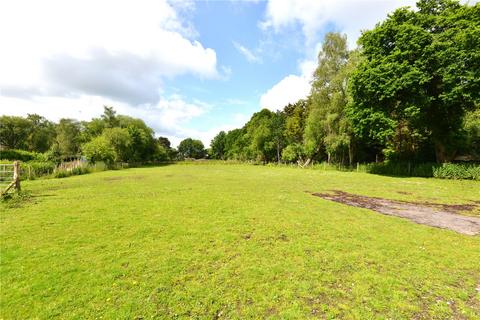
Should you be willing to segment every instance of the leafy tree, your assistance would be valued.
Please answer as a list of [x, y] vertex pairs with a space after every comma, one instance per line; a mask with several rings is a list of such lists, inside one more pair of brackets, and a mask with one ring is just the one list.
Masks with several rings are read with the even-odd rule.
[[104, 137], [104, 140], [107, 141], [110, 146], [114, 151], [114, 162], [126, 162], [131, 161], [134, 156], [134, 147], [133, 140], [130, 134], [128, 129], [122, 128], [109, 128], [105, 129], [101, 137]]
[[55, 124], [49, 121], [43, 117], [39, 115], [35, 114], [28, 114], [27, 119], [30, 123], [28, 136], [25, 142], [27, 150], [42, 153], [47, 151], [55, 141]]
[[345, 115], [345, 111], [348, 100], [347, 87], [349, 72], [349, 52], [347, 48], [347, 38], [338, 33], [327, 33], [322, 45], [322, 49], [319, 54], [319, 65], [315, 71], [310, 100], [311, 106], [306, 125], [305, 134], [305, 150], [309, 157], [314, 157], [323, 151], [326, 152], [328, 161], [344, 162], [347, 154], [351, 163], [351, 155], [348, 151], [350, 148], [350, 133], [349, 122]]
[[104, 106], [104, 112], [101, 118], [104, 122], [106, 127], [109, 128], [119, 127], [119, 120], [116, 115], [116, 111], [112, 108], [114, 107]]
[[112, 147], [111, 141], [109, 141], [105, 135], [95, 137], [95, 138], [89, 142], [85, 143], [82, 147], [82, 151], [86, 158], [92, 163], [98, 162], [100, 161], [105, 163], [109, 167], [113, 166], [114, 161], [117, 156], [113, 146]]
[[243, 160], [247, 159], [247, 150], [249, 142], [246, 136], [246, 128], [241, 128], [239, 129], [235, 129], [230, 131], [226, 134], [225, 141], [225, 152], [226, 156], [230, 159]]
[[288, 143], [303, 143], [303, 138], [305, 127], [305, 123], [307, 115], [308, 109], [308, 104], [307, 100], [302, 99], [294, 104], [289, 104], [285, 107], [283, 111], [286, 117], [285, 124], [285, 131], [284, 133]]
[[210, 144], [211, 148], [210, 153], [213, 159], [224, 159], [225, 157], [225, 152], [226, 134], [224, 131], [220, 131], [213, 139]]
[[81, 138], [80, 140], [81, 126], [78, 121], [71, 119], [61, 119], [56, 127], [56, 142], [60, 156], [65, 158], [67, 157], [78, 156], [80, 149]]
[[418, 11], [402, 8], [397, 10], [372, 30], [363, 33], [359, 40], [365, 58], [352, 78], [351, 89], [353, 100], [350, 113], [356, 134], [377, 144], [385, 147], [415, 137], [409, 144], [418, 145], [427, 137], [434, 144], [436, 161], [443, 162], [453, 159], [463, 118], [466, 112], [478, 104], [480, 96], [480, 5], [462, 5], [455, 1], [445, 0], [421, 0], [417, 3]]
[[480, 159], [480, 106], [478, 106], [475, 111], [469, 112], [465, 117], [463, 127], [464, 135], [463, 154], [473, 156], [478, 159]]
[[0, 146], [4, 147], [8, 149], [22, 149], [26, 148], [26, 141], [29, 135], [30, 131], [30, 127], [31, 123], [26, 119], [21, 117], [11, 116], [0, 116]]
[[101, 118], [94, 118], [90, 121], [86, 121], [82, 122], [82, 128], [83, 126], [82, 135], [82, 141], [87, 141], [91, 140], [96, 137], [101, 135], [106, 127], [106, 125], [105, 121]]
[[253, 159], [265, 163], [272, 159], [272, 155], [274, 154], [275, 148], [274, 134], [272, 124], [272, 120], [275, 114], [267, 109], [264, 109], [259, 112], [255, 113], [246, 125], [246, 137], [250, 143], [249, 148]]
[[[166, 161], [175, 159], [177, 155], [177, 151], [175, 149], [171, 147], [171, 143], [168, 138], [164, 137], [160, 137], [156, 139], [159, 147], [160, 152], [162, 155], [161, 157], [157, 157], [157, 160], [162, 161]], [[163, 155], [163, 151], [165, 151], [165, 155]]]
[[206, 152], [203, 143], [199, 140], [195, 140], [191, 138], [188, 138], [181, 141], [178, 147], [178, 151], [180, 155], [184, 158], [193, 158], [197, 159], [204, 158], [206, 154]]
[[171, 143], [167, 137], [158, 137], [157, 140], [159, 144], [160, 145], [167, 149], [170, 149], [171, 147]]
[[282, 154], [282, 160], [288, 163], [295, 162], [303, 163], [304, 161], [304, 152], [303, 145], [296, 143], [287, 146], [283, 149]]
[[276, 159], [279, 164], [281, 160], [281, 154], [282, 150], [285, 146], [285, 133], [286, 117], [284, 113], [280, 111], [276, 111], [278, 112], [272, 114], [270, 125], [271, 129], [273, 142], [275, 146], [276, 152]]

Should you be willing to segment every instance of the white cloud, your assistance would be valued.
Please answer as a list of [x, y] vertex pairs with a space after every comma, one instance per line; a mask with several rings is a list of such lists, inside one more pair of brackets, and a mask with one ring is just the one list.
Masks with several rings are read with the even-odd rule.
[[[194, 40], [195, 32], [192, 26], [180, 18], [174, 7], [165, 1], [146, 0], [133, 2], [112, 0], [104, 1], [87, 0], [75, 2], [58, 0], [32, 1], [1, 1], [0, 8], [0, 36], [2, 49], [0, 53], [0, 94], [5, 96], [30, 97], [35, 96], [60, 97], [88, 95], [99, 95], [131, 104], [156, 103], [161, 99], [162, 80], [184, 74], [193, 74], [203, 78], [219, 77], [215, 51]], [[191, 10], [192, 5], [175, 5], [183, 11]]]
[[401, 6], [412, 6], [414, 7], [416, 0], [312, 0], [270, 0], [267, 5], [265, 19], [260, 25], [265, 29], [271, 28], [276, 32], [280, 32], [285, 28], [298, 24], [301, 26], [304, 35], [306, 39], [307, 46], [315, 46], [317, 41], [322, 40], [317, 37], [323, 33], [319, 32], [329, 24], [333, 24], [337, 30], [347, 34], [350, 46], [354, 45], [362, 30], [373, 28], [376, 23], [386, 18], [388, 13]]
[[254, 63], [257, 62], [261, 62], [261, 59], [257, 56], [250, 50], [244, 46], [234, 41], [233, 44], [238, 51], [246, 58], [248, 62]]
[[288, 75], [261, 96], [260, 101], [260, 108], [267, 108], [274, 111], [283, 109], [283, 107], [290, 103], [294, 103], [301, 99], [306, 98], [310, 91], [313, 72], [315, 68], [315, 64], [308, 61], [303, 62], [300, 66], [301, 75]]

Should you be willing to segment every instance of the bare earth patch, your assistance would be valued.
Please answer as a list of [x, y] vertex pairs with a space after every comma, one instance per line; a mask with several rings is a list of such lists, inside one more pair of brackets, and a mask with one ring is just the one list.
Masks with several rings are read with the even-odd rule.
[[476, 235], [480, 233], [480, 218], [460, 215], [457, 213], [463, 211], [470, 211], [477, 207], [477, 205], [451, 205], [431, 203], [422, 203], [392, 200], [375, 197], [371, 197], [347, 193], [342, 191], [335, 190], [330, 193], [312, 193], [312, 195], [320, 197], [324, 199], [333, 201], [352, 206], [373, 210], [380, 213], [409, 219], [417, 223], [451, 230], [468, 235]]

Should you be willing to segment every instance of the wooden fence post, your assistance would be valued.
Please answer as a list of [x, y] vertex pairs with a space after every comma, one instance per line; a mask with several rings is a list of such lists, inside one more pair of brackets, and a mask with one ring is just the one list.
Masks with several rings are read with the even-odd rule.
[[13, 174], [14, 186], [17, 192], [18, 192], [21, 190], [20, 181], [20, 163], [19, 161], [15, 161], [14, 164], [14, 170]]

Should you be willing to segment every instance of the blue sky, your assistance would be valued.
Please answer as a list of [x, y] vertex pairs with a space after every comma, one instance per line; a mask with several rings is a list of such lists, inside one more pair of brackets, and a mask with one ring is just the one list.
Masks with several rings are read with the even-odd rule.
[[56, 121], [63, 117], [88, 120], [101, 114], [104, 105], [112, 105], [120, 113], [142, 118], [160, 135], [169, 137], [174, 145], [186, 137], [198, 138], [208, 145], [212, 137], [221, 130], [227, 130], [242, 126], [252, 114], [264, 107], [275, 110], [306, 96], [310, 89], [310, 83], [321, 41], [326, 32], [337, 31], [347, 34], [350, 46], [354, 47], [361, 30], [369, 29], [397, 7], [415, 4], [413, 0], [322, 0], [212, 1], [144, 0], [138, 1], [90, 0], [66, 2], [59, 0], [31, 1], [20, 0], [0, 2], [0, 37], [2, 44], [0, 55], [0, 114], [17, 115], [36, 113]]

